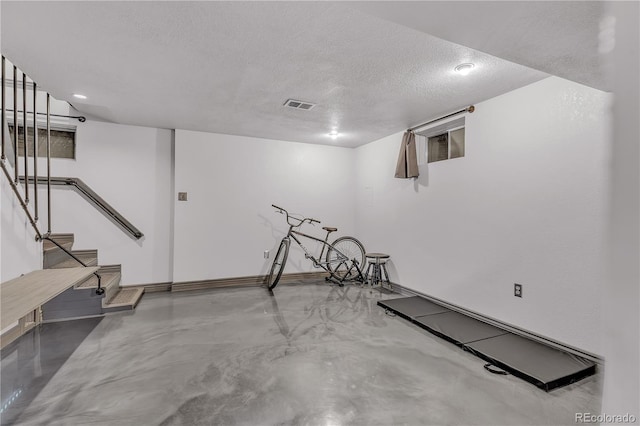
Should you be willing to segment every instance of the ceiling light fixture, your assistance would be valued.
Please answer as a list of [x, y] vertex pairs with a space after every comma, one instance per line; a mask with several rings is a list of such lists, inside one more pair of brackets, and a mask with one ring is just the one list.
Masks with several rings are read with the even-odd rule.
[[87, 96], [80, 94], [73, 94], [74, 97], [80, 99], [84, 100], [87, 99]]
[[336, 140], [340, 134], [339, 134], [337, 130], [333, 129], [328, 135], [330, 137], [334, 140]]
[[454, 70], [457, 73], [461, 75], [468, 75], [469, 73], [475, 66], [473, 63], [464, 63], [455, 67]]

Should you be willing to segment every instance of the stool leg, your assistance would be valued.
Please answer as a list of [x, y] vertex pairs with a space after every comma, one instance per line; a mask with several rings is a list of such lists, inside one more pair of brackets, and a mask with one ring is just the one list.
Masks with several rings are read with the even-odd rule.
[[374, 284], [375, 286], [379, 285], [381, 277], [381, 273], [380, 264], [376, 262], [374, 265]]
[[367, 266], [367, 269], [365, 273], [365, 281], [364, 285], [369, 284], [370, 286], [371, 282], [371, 279], [370, 272], [373, 265], [370, 261]]
[[391, 283], [390, 283], [388, 271], [387, 271], [385, 263], [384, 263], [382, 264], [381, 265], [382, 270], [384, 273], [385, 278], [384, 280], [388, 285], [391, 290]]

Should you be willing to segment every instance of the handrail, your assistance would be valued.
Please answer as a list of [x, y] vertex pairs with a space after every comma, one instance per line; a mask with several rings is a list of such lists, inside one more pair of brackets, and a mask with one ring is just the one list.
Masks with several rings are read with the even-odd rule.
[[[51, 242], [64, 252], [69, 256], [79, 263], [84, 267], [89, 267], [81, 260], [56, 241], [47, 235], [42, 238]], [[98, 286], [96, 290], [96, 294], [100, 295], [104, 294], [104, 290], [101, 286], [101, 276], [96, 271], [92, 273], [97, 277], [98, 281]]]
[[[76, 119], [81, 122], [85, 122], [87, 117], [83, 116], [76, 116], [66, 115], [49, 113], [48, 115], [54, 117], [69, 118]], [[46, 115], [48, 114], [46, 113], [38, 112], [37, 115]], [[16, 110], [10, 109], [6, 109], [6, 111], [14, 112]], [[22, 113], [23, 111], [18, 109], [17, 113]], [[33, 114], [33, 112], [27, 111], [27, 114]]]
[[[137, 228], [127, 220], [114, 208], [110, 205], [101, 197], [79, 178], [63, 177], [50, 177], [50, 184], [61, 186], [72, 186], [111, 219], [115, 221], [119, 225], [127, 232], [136, 239], [142, 238], [145, 235]], [[38, 182], [43, 183], [47, 183], [48, 177], [38, 177]], [[29, 176], [29, 183], [35, 183], [34, 176]], [[24, 181], [23, 176], [19, 179]]]

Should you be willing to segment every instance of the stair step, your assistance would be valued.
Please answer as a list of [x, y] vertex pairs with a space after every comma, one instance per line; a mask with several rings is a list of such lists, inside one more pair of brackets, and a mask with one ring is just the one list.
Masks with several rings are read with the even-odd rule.
[[121, 267], [120, 263], [115, 265], [100, 265], [100, 269], [99, 272], [102, 273], [121, 273]]
[[[97, 272], [102, 278], [102, 286], [105, 287], [109, 280], [116, 275], [121, 275], [121, 265], [99, 265]], [[84, 282], [77, 286], [76, 288], [97, 288], [97, 278], [94, 274]]]
[[[53, 268], [51, 267], [70, 258], [64, 250], [71, 251], [74, 243], [74, 234], [53, 234], [49, 237], [65, 249], [62, 249], [52, 241], [45, 239], [43, 242], [43, 268], [48, 269]], [[78, 263], [74, 267], [80, 266]]]
[[[84, 262], [86, 266], [98, 266], [98, 255], [97, 250], [75, 250], [70, 252], [83, 262]], [[80, 266], [79, 262], [69, 256], [66, 256], [66, 259], [54, 264], [49, 266], [48, 268], [55, 269], [76, 267]]]
[[[56, 246], [50, 247], [43, 250], [43, 269], [49, 269], [60, 263], [70, 259], [69, 255], [64, 250], [72, 251], [71, 248], [73, 243], [64, 243], [60, 245], [66, 250], [62, 249]], [[82, 266], [76, 262], [76, 267]]]
[[[101, 287], [107, 289], [115, 285], [116, 289], [119, 285], [120, 277], [121, 277], [120, 273], [108, 273], [103, 272], [99, 269], [97, 272], [101, 277]], [[98, 278], [94, 275], [93, 275], [79, 285], [74, 288], [78, 289], [93, 289], [98, 287]]]
[[144, 287], [126, 287], [121, 289], [108, 303], [104, 305], [104, 312], [114, 312], [126, 310], [133, 310], [140, 300], [144, 292]]
[[[49, 235], [50, 238], [66, 248], [70, 249], [74, 242], [74, 234], [70, 233], [60, 233], [58, 234], [53, 234]], [[52, 249], [57, 249], [58, 247], [52, 242], [48, 240], [43, 240], [43, 247], [45, 251]]]
[[[43, 250], [45, 255], [48, 253], [57, 251], [61, 251], [61, 249], [55, 244], [48, 240], [44, 240], [43, 246]], [[69, 241], [71, 242], [59, 242], [60, 246], [65, 247], [63, 248], [71, 252], [74, 241]]]
[[[101, 267], [98, 273], [101, 277], [101, 285], [105, 292], [102, 301], [102, 305], [103, 307], [117, 294], [120, 289], [121, 273], [119, 270], [119, 265], [111, 265], [113, 266]], [[98, 278], [94, 275], [78, 286], [77, 285], [76, 290], [87, 289], [97, 289], [98, 283]], [[111, 272], [104, 272], [109, 271]]]

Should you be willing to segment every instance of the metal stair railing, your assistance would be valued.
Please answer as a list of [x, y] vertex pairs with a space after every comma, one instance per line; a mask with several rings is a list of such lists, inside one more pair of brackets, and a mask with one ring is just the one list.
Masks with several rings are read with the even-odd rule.
[[[33, 215], [29, 208], [29, 184], [23, 187], [24, 199], [19, 187], [20, 176], [18, 158], [18, 142], [20, 135], [20, 128], [17, 118], [17, 114], [13, 114], [15, 132], [12, 146], [7, 146], [6, 142], [8, 133], [6, 94], [6, 59], [3, 55], [1, 61], [1, 87], [1, 145], [0, 166], [8, 180], [13, 191], [34, 230], [36, 241], [40, 241], [44, 238], [38, 226], [39, 214], [37, 182], [34, 187], [34, 208]], [[24, 176], [29, 176], [29, 147], [27, 133], [27, 74], [22, 73], [22, 107], [23, 122], [22, 129], [24, 145]], [[37, 92], [37, 84], [33, 81], [33, 126], [34, 130], [33, 145], [33, 153], [34, 175], [38, 176], [37, 163], [38, 150], [37, 139]], [[47, 177], [50, 177], [50, 96], [47, 92]], [[13, 111], [17, 110], [18, 93], [17, 80], [17, 67], [13, 64]], [[13, 147], [13, 177], [7, 164], [7, 151]], [[47, 235], [51, 234], [51, 213], [50, 192], [48, 191], [48, 226]]]
[[[50, 94], [46, 92], [46, 113], [37, 113], [37, 102], [38, 88], [36, 82], [32, 82], [33, 98], [33, 109], [30, 113], [33, 118], [33, 176], [29, 176], [29, 153], [27, 111], [27, 75], [22, 72], [22, 111], [18, 110], [17, 66], [13, 65], [13, 109], [7, 109], [6, 94], [6, 58], [2, 55], [1, 60], [1, 143], [0, 166], [29, 221], [34, 230], [36, 241], [48, 240], [77, 262], [84, 267], [89, 266], [56, 241], [51, 238], [51, 186], [52, 182], [51, 173], [51, 127]], [[38, 175], [38, 138], [37, 115], [46, 115], [46, 178]], [[43, 235], [38, 226], [39, 215], [38, 194], [38, 183], [46, 183], [47, 189], [47, 232]], [[20, 177], [18, 158], [18, 144], [21, 126], [23, 135], [24, 149], [24, 175]], [[13, 145], [6, 143], [8, 133], [7, 111], [13, 111], [14, 131]], [[106, 291], [102, 287], [100, 273], [94, 272], [98, 282], [96, 294], [101, 295]], [[32, 182], [33, 186], [33, 215], [29, 208], [29, 186]], [[13, 176], [7, 164], [12, 162], [7, 157], [7, 152], [13, 150]], [[17, 116], [18, 112], [22, 113], [22, 127], [18, 121]], [[24, 199], [19, 187], [19, 181], [23, 182]], [[81, 121], [85, 121], [84, 117], [67, 116]]]
[[[0, 165], [14, 193], [34, 230], [36, 241], [40, 241], [45, 237], [51, 235], [52, 224], [51, 193], [51, 185], [71, 186], [93, 204], [104, 214], [118, 225], [127, 233], [136, 239], [142, 238], [144, 234], [80, 179], [65, 177], [51, 178], [51, 116], [66, 117], [76, 119], [83, 123], [87, 118], [80, 116], [66, 116], [50, 113], [50, 94], [46, 92], [46, 113], [37, 111], [37, 84], [32, 82], [33, 96], [33, 111], [27, 111], [27, 75], [22, 72], [22, 109], [18, 108], [18, 68], [13, 64], [13, 108], [9, 109], [6, 100], [7, 81], [6, 76], [6, 58], [2, 55], [2, 104], [1, 108], [2, 120], [0, 124], [2, 135], [2, 148]], [[37, 167], [38, 163], [38, 142], [37, 115], [46, 115], [46, 177], [39, 176]], [[47, 230], [44, 234], [39, 228], [38, 184], [47, 186]], [[19, 173], [21, 167], [18, 161], [18, 144], [21, 134], [24, 145], [24, 155], [23, 174]], [[13, 143], [6, 143], [10, 139], [8, 128], [7, 112], [12, 112], [14, 131]], [[29, 145], [27, 114], [33, 117], [33, 127], [32, 150]], [[30, 209], [30, 188], [33, 184], [33, 209]], [[30, 159], [33, 166], [33, 175], [29, 175], [29, 167]], [[22, 126], [18, 121], [18, 113], [22, 114]], [[10, 171], [12, 165], [14, 173]], [[7, 154], [12, 154], [10, 159]]]
[[[82, 195], [97, 208], [110, 219], [120, 226], [124, 231], [136, 239], [142, 238], [144, 234], [113, 207], [102, 198], [83, 181], [81, 179], [73, 177], [49, 177], [49, 186], [70, 186]], [[34, 184], [36, 180], [32, 175], [28, 178], [29, 184]], [[47, 182], [44, 177], [38, 177], [38, 182], [43, 183]], [[19, 178], [22, 182], [26, 181], [23, 177]]]
[[[39, 115], [45, 115], [43, 116], [49, 115], [50, 117], [54, 117], [69, 118], [76, 119], [80, 122], [85, 122], [87, 117], [83, 116], [78, 116], [64, 115], [58, 114], [37, 112], [36, 114]], [[14, 112], [14, 110], [12, 109], [6, 109], [7, 112]], [[18, 109], [17, 113], [22, 113], [23, 111]]]

